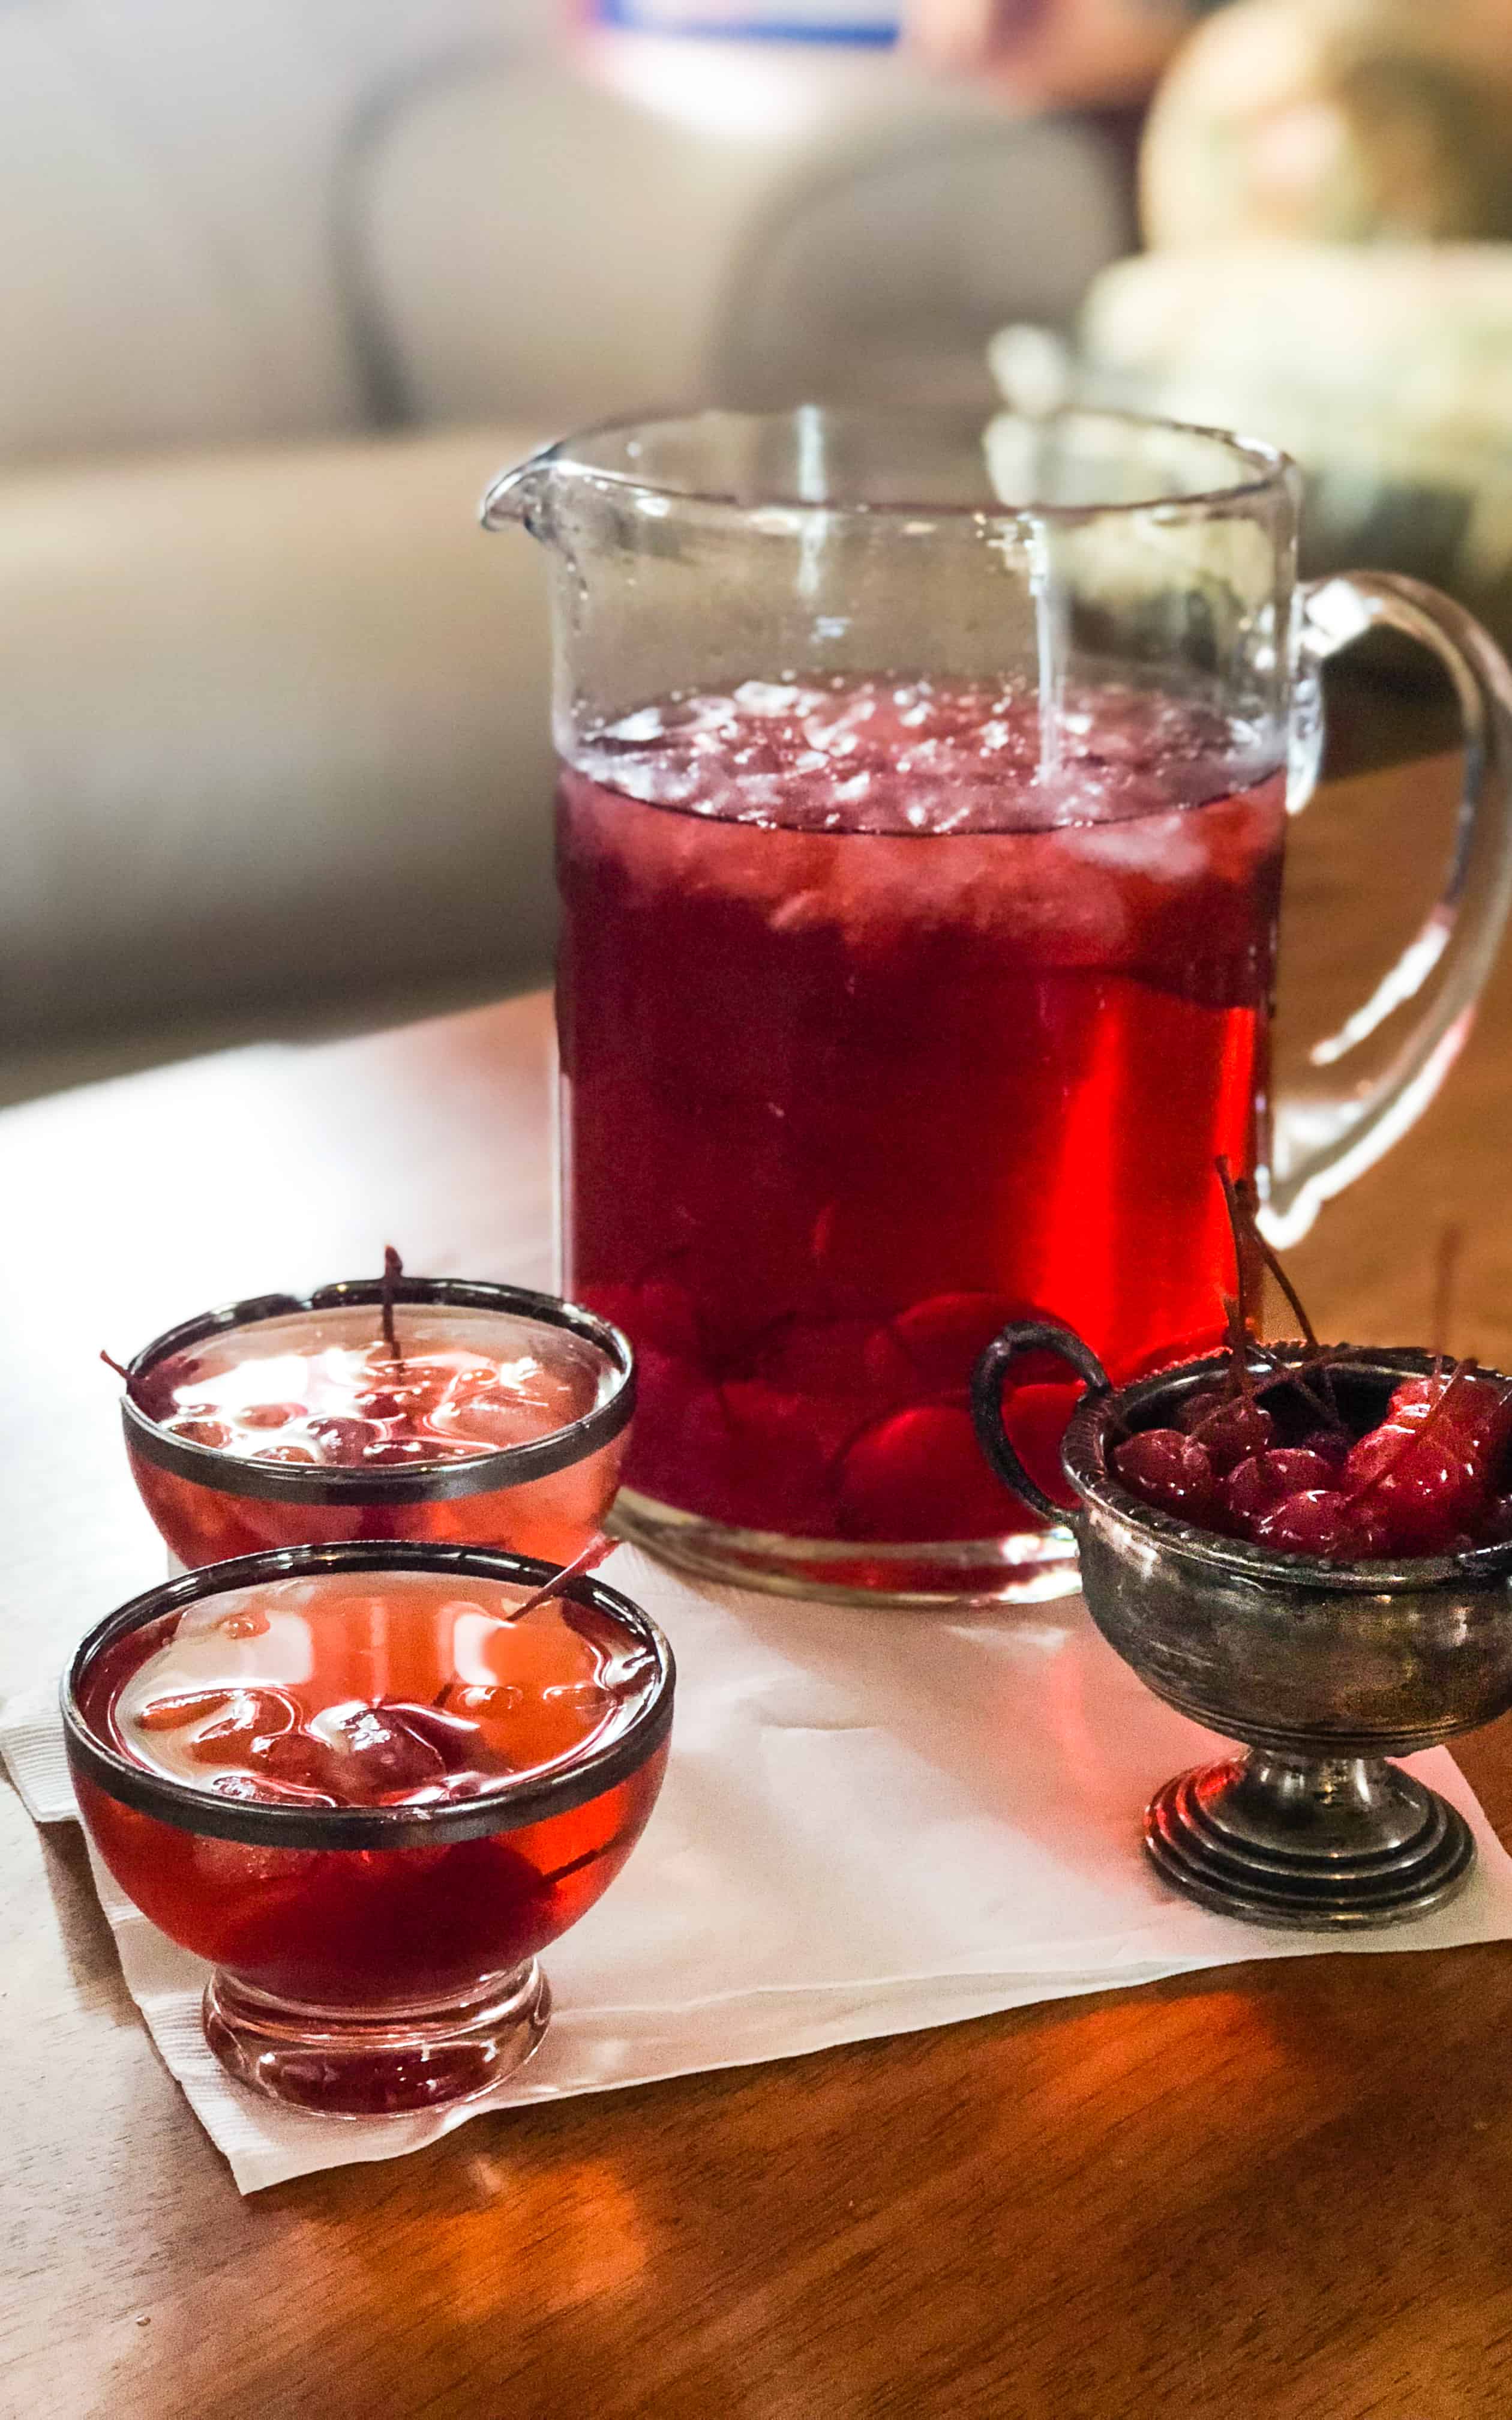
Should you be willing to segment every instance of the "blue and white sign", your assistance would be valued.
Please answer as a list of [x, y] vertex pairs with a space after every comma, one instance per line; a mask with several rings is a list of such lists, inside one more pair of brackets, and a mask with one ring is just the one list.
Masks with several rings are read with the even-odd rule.
[[898, 41], [899, 23], [877, 0], [590, 0], [591, 20], [608, 28], [680, 39], [712, 39], [887, 48]]

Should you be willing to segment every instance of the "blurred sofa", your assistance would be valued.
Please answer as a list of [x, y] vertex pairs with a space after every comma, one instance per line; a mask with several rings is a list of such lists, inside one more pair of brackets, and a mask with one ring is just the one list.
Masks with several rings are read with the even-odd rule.
[[551, 949], [547, 650], [540, 567], [523, 538], [481, 541], [474, 505], [487, 474], [539, 439], [597, 415], [674, 399], [762, 403], [878, 389], [987, 392], [982, 341], [1006, 318], [1068, 323], [1092, 273], [1129, 243], [1129, 186], [1117, 141], [1095, 124], [1015, 125], [981, 101], [926, 88], [887, 61], [732, 126], [702, 105], [671, 116], [586, 79], [560, 53], [561, 12], [544, 0], [33, 0], [0, 15], [0, 209], [18, 237], [0, 255], [0, 1097], [237, 1032], [379, 1018], [422, 1001], [517, 988], [544, 975]]
[[481, 542], [475, 504], [488, 473], [529, 444], [529, 431], [495, 430], [181, 455], [13, 473], [0, 485], [0, 803], [8, 874], [0, 890], [0, 1025], [12, 1050], [76, 1035], [132, 1033], [170, 1021], [398, 995], [465, 972], [501, 991], [539, 978], [548, 960], [550, 901], [542, 804], [549, 784], [545, 608], [534, 549]]

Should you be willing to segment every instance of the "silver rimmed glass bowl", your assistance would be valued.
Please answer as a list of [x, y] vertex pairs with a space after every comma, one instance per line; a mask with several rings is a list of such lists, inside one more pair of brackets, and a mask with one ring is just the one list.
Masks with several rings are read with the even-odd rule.
[[[1248, 1751], [1180, 1776], [1160, 1789], [1145, 1812], [1145, 1846], [1160, 1872], [1186, 1894], [1222, 1912], [1273, 1926], [1371, 1927], [1427, 1913], [1461, 1889], [1473, 1864], [1474, 1843], [1463, 1818], [1438, 1794], [1389, 1761], [1486, 1724], [1512, 1706], [1512, 1544], [1450, 1556], [1335, 1564], [1233, 1539], [1151, 1508], [1122, 1486], [1110, 1468], [1113, 1449], [1134, 1430], [1178, 1425], [1182, 1404], [1224, 1376], [1224, 1358], [1186, 1363], [1117, 1389], [1081, 1338], [1050, 1323], [1009, 1326], [980, 1358], [974, 1384], [974, 1419], [986, 1455], [1000, 1477], [1037, 1509], [1070, 1520], [1078, 1538], [1084, 1595], [1095, 1626], [1158, 1698]], [[1076, 1508], [1054, 1507], [1023, 1468], [1002, 1427], [1002, 1382], [1018, 1355], [1056, 1350], [1088, 1381], [1065, 1438], [1062, 1464]], [[1329, 1357], [1340, 1409], [1357, 1433], [1378, 1422], [1397, 1382], [1432, 1372], [1432, 1357], [1407, 1349], [1342, 1347]], [[1255, 1380], [1286, 1429], [1296, 1383], [1257, 1361]], [[1299, 1429], [1317, 1420], [1294, 1405]]]
[[[635, 1363], [627, 1339], [606, 1320], [558, 1297], [496, 1282], [400, 1276], [390, 1289], [406, 1358], [394, 1363], [393, 1386], [405, 1389], [440, 1352], [498, 1364], [501, 1379], [517, 1362], [541, 1370], [559, 1402], [562, 1416], [497, 1447], [471, 1443], [463, 1454], [417, 1442], [386, 1445], [373, 1419], [311, 1417], [308, 1428], [368, 1433], [379, 1450], [267, 1448], [283, 1430], [231, 1450], [212, 1440], [217, 1421], [175, 1418], [202, 1378], [215, 1385], [242, 1356], [272, 1397], [299, 1388], [327, 1353], [351, 1355], [380, 1338], [385, 1285], [376, 1279], [332, 1283], [304, 1297], [274, 1293], [208, 1311], [151, 1340], [130, 1362], [121, 1415], [128, 1455], [141, 1497], [170, 1551], [190, 1568], [291, 1545], [398, 1540], [497, 1547], [568, 1564], [598, 1535], [616, 1491], [636, 1399]], [[288, 1412], [298, 1426], [302, 1402], [270, 1406], [277, 1419]], [[403, 1415], [399, 1393], [388, 1408]]]
[[466, 1547], [395, 1542], [296, 1547], [195, 1569], [132, 1600], [100, 1622], [80, 1644], [62, 1684], [63, 1734], [81, 1816], [97, 1853], [141, 1916], [209, 1964], [203, 2022], [210, 2050], [235, 2079], [281, 2105], [345, 2118], [434, 2109], [489, 2091], [533, 2054], [546, 2030], [551, 1997], [537, 1959], [611, 1886], [649, 1820], [666, 1768], [676, 1680], [671, 1648], [648, 1615], [620, 1591], [536, 1559]]

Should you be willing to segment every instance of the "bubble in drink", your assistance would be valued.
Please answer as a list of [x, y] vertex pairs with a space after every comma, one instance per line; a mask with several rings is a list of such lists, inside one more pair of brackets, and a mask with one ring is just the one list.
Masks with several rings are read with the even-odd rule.
[[219, 1625], [226, 1637], [233, 1638], [247, 1638], [260, 1636], [268, 1628], [268, 1617], [258, 1606], [250, 1606], [239, 1611], [223, 1617]]

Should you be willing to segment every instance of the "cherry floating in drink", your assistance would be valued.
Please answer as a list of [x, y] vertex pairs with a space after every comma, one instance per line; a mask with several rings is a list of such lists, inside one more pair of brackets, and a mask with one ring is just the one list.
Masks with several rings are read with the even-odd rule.
[[534, 1959], [594, 1902], [623, 1866], [654, 1806], [665, 1766], [674, 1685], [671, 1650], [648, 1617], [617, 1591], [579, 1575], [532, 1607], [526, 1600], [554, 1575], [549, 1565], [486, 1551], [404, 1545], [301, 1548], [189, 1574], [132, 1601], [92, 1631], [76, 1654], [63, 1689], [66, 1740], [81, 1811], [99, 1854], [135, 1906], [173, 1939], [215, 1965], [204, 2003], [207, 2039], [230, 2073], [280, 2102], [336, 2114], [378, 2114], [440, 2105], [489, 2088], [532, 2053], [545, 2029], [550, 1998]]
[[[564, 923], [558, 991], [566, 1105], [569, 1285], [632, 1336], [642, 1386], [625, 1511], [692, 1550], [697, 1519], [748, 1534], [756, 1564], [784, 1539], [856, 1543], [823, 1570], [847, 1585], [959, 1589], [1004, 1582], [997, 1541], [1026, 1521], [976, 1450], [967, 1400], [973, 1362], [1009, 1319], [1054, 1314], [1086, 1335], [1116, 1376], [1134, 1373], [1159, 1351], [1219, 1341], [1212, 1280], [1225, 1246], [1213, 1154], [1251, 1170], [1259, 1152], [1283, 830], [1283, 775], [1235, 724], [1132, 686], [1067, 696], [1060, 769], [1047, 776], [1033, 690], [945, 682], [836, 679], [662, 700], [605, 727], [563, 772], [559, 817]], [[1051, 1360], [1015, 1371], [1009, 1429], [1050, 1492], [1074, 1390]]]
[[392, 1267], [383, 1280], [326, 1286], [308, 1297], [266, 1295], [201, 1316], [153, 1340], [130, 1364], [121, 1415], [137, 1487], [165, 1542], [185, 1565], [198, 1565], [272, 1546], [398, 1538], [502, 1546], [568, 1563], [596, 1536], [615, 1494], [636, 1391], [629, 1344], [608, 1322], [554, 1297], [498, 1284], [407, 1278]]

